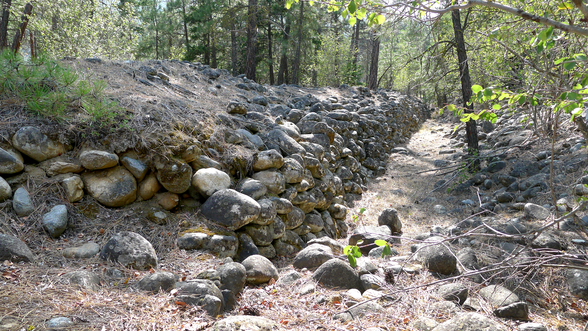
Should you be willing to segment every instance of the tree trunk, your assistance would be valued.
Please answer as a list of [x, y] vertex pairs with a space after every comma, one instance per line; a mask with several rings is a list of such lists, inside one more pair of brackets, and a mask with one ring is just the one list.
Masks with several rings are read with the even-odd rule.
[[206, 65], [210, 65], [210, 33], [206, 33], [204, 37], [205, 39], [204, 59], [203, 62]]
[[155, 32], [155, 40], [156, 56], [156, 60], [160, 59], [159, 58], [159, 33], [157, 17], [158, 6], [156, 1], [154, 1], [154, 8], [153, 21]]
[[380, 41], [379, 36], [374, 34], [372, 37], [372, 45], [371, 60], [369, 76], [368, 81], [368, 88], [371, 90], [376, 90], [378, 87], [378, 69], [379, 55]]
[[298, 31], [298, 41], [294, 60], [293, 69], [292, 84], [299, 84], [300, 72], [299, 74], [300, 69], [302, 36], [303, 24], [303, 12], [304, 2], [300, 1], [299, 19], [298, 24], [299, 24]]
[[[267, 33], [268, 37], [268, 45], [269, 75], [270, 85], [274, 85], [275, 81], [274, 72], [273, 62], [272, 41], [272, 33], [271, 20], [268, 19]], [[268, 15], [270, 19], [271, 17], [271, 9], [269, 14]]]
[[256, 20], [257, 8], [257, 0], [248, 0], [248, 12], [247, 35], [247, 44], [246, 73], [246, 77], [252, 80], [256, 81], [256, 50], [257, 28]]
[[211, 67], [213, 68], [217, 68], [217, 52], [216, 41], [216, 37], [213, 30], [212, 30], [210, 34], [211, 34]]
[[359, 42], [360, 26], [361, 22], [359, 19], [356, 23], [355, 28], [355, 32], [352, 37], [352, 42], [351, 46], [352, 48], [351, 53], [352, 51], [353, 66], [354, 70], [356, 70], [358, 62], [359, 52]]
[[186, 5], [185, 0], [182, 0], [182, 6], [183, 22], [183, 26], [185, 38], [186, 54], [188, 54], [190, 50], [190, 44], [188, 30], [187, 24]]
[[289, 37], [290, 29], [290, 23], [286, 17], [286, 25], [284, 29], [283, 38], [284, 40], [282, 44], [282, 53], [280, 61], [280, 65], [278, 75], [278, 80], [277, 84], [279, 85], [284, 84], [288, 84], [289, 80], [288, 79], [288, 61], [287, 54]]
[[[461, 22], [460, 14], [459, 10], [456, 10], [451, 13], [454, 32], [455, 36], [455, 40], [459, 64], [459, 69], [462, 87], [463, 105], [467, 112], [473, 112], [473, 104], [468, 104], [472, 95], [471, 83], [467, 55]], [[475, 155], [479, 152], [476, 122], [477, 121], [471, 120], [466, 123], [466, 135], [468, 146], [468, 155]], [[476, 159], [470, 168], [471, 170], [475, 170], [479, 169], [479, 159]]]
[[0, 24], [0, 50], [4, 49], [7, 45], [7, 40], [8, 24], [10, 13], [10, 9], [12, 2], [12, 0], [4, 0], [2, 6], [3, 7], [2, 14], [2, 20]]
[[20, 49], [22, 40], [25, 34], [26, 28], [28, 24], [29, 19], [32, 12], [33, 7], [31, 3], [27, 3], [25, 6], [23, 14], [21, 17], [21, 22], [17, 31], [13, 39], [12, 49], [14, 53], [18, 53], [19, 49]]

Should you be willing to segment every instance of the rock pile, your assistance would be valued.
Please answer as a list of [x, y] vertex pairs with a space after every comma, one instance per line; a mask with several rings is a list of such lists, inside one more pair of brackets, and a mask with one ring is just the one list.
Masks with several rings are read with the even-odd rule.
[[[199, 222], [207, 224], [205, 232], [200, 224], [181, 233], [177, 243], [180, 248], [188, 250], [199, 249], [241, 261], [252, 255], [259, 254], [268, 258], [293, 255], [305, 247], [307, 242], [318, 237], [338, 238], [347, 236], [346, 218], [348, 209], [363, 193], [367, 179], [385, 173], [387, 158], [393, 147], [408, 138], [431, 111], [417, 100], [381, 89], [375, 94], [364, 88], [346, 88], [350, 98], [329, 96], [321, 100], [312, 94], [280, 98], [275, 95], [285, 95], [283, 87], [262, 86], [245, 78], [228, 78], [226, 72], [194, 64], [185, 64], [200, 75], [212, 80], [232, 81], [236, 89], [251, 91], [254, 96], [227, 103], [225, 114], [217, 114], [227, 126], [218, 128], [215, 138], [184, 147], [174, 155], [166, 157], [138, 153], [131, 149], [116, 154], [108, 145], [100, 147], [70, 146], [51, 139], [37, 127], [25, 126], [14, 132], [9, 142], [0, 146], [0, 201], [13, 199], [13, 209], [21, 217], [35, 209], [23, 185], [27, 177], [33, 176], [58, 179], [69, 202], [76, 202], [88, 196], [107, 207], [121, 207], [148, 200], [153, 221], [165, 221], [165, 211], [172, 211], [186, 199], [201, 204]], [[246, 167], [238, 171], [214, 158], [228, 144], [246, 148], [251, 157], [245, 161]], [[55, 207], [43, 217], [43, 224], [50, 235], [57, 238], [67, 230], [67, 208], [62, 205]], [[149, 68], [148, 84], [170, 84], [165, 80], [154, 80], [153, 68]], [[225, 140], [218, 142], [219, 135]]]

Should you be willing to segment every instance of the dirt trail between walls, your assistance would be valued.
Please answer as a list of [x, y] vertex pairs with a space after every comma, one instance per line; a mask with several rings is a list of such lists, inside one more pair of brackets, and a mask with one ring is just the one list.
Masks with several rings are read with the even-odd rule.
[[459, 166], [459, 161], [453, 160], [454, 153], [442, 154], [457, 151], [449, 148], [450, 140], [449, 136], [453, 130], [453, 126], [448, 123], [443, 123], [436, 119], [428, 119], [404, 146], [397, 146], [389, 158], [387, 170], [385, 175], [368, 184], [368, 191], [364, 193], [361, 200], [357, 201], [353, 210], [357, 215], [359, 208], [365, 208], [362, 219], [366, 224], [377, 225], [377, 218], [384, 209], [392, 207], [398, 210], [402, 221], [404, 234], [409, 236], [426, 231], [431, 225], [447, 226], [448, 217], [433, 212], [434, 206], [447, 200], [446, 188], [434, 190], [434, 184], [444, 177], [444, 173], [451, 175], [452, 166]]

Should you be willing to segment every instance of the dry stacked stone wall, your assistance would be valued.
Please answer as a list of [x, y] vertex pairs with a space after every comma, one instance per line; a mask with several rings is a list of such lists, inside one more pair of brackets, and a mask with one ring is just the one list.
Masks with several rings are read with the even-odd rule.
[[[417, 99], [386, 90], [371, 92], [365, 88], [341, 87], [343, 97], [307, 94], [293, 95], [281, 92], [283, 87], [263, 86], [245, 78], [230, 78], [235, 84], [235, 89], [253, 92], [255, 97], [238, 96], [238, 100], [230, 101], [217, 116], [223, 121], [222, 132], [212, 139], [185, 147], [179, 155], [157, 157], [132, 150], [116, 154], [106, 146], [99, 148], [84, 148], [80, 146], [65, 146], [51, 139], [35, 126], [26, 126], [13, 133], [8, 142], [0, 146], [0, 200], [12, 199], [15, 191], [24, 184], [24, 178], [38, 171], [59, 181], [68, 200], [73, 203], [90, 197], [106, 207], [123, 207], [139, 203], [148, 203], [155, 208], [146, 217], [156, 222], [165, 220], [167, 213], [172, 213], [183, 200], [195, 206], [194, 218], [198, 220], [179, 234], [177, 243], [180, 248], [205, 250], [223, 257], [229, 256], [241, 260], [253, 254], [260, 254], [268, 258], [293, 255], [305, 247], [305, 243], [317, 237], [341, 238], [347, 236], [346, 220], [348, 209], [366, 191], [366, 181], [384, 173], [388, 156], [393, 147], [405, 141], [429, 115], [430, 110]], [[235, 159], [229, 164], [221, 161], [219, 150], [229, 145], [245, 149], [250, 157], [242, 162], [243, 168], [235, 170]], [[226, 72], [197, 65], [190, 65], [212, 80], [226, 76]], [[63, 231], [49, 234], [58, 238]]]

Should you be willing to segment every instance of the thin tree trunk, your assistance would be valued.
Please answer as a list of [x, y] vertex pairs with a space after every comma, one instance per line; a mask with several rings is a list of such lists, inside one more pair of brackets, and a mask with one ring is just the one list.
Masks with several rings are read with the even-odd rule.
[[160, 59], [159, 58], [159, 33], [157, 17], [157, 12], [158, 10], [157, 3], [158, 2], [154, 1], [154, 12], [153, 21], [155, 32], [155, 40], [156, 56], [156, 60]]
[[[269, 69], [269, 75], [270, 85], [274, 85], [275, 81], [274, 73], [273, 60], [273, 56], [272, 47], [273, 49], [272, 40], [272, 33], [271, 20], [268, 19], [267, 33], [268, 37], [268, 47]], [[271, 17], [271, 9], [269, 14], [268, 15], [270, 19]]]
[[206, 33], [204, 37], [205, 39], [205, 43], [204, 58], [203, 62], [207, 65], [210, 65], [210, 33]]
[[[459, 10], [454, 10], [451, 15], [455, 38], [461, 82], [462, 87], [463, 105], [467, 112], [473, 112], [473, 104], [468, 104], [471, 98], [472, 94], [471, 84], [467, 54], [465, 44], [461, 23], [460, 12]], [[466, 135], [468, 146], [468, 154], [473, 155], [477, 154], [479, 150], [478, 143], [478, 139], [476, 121], [471, 120], [466, 123]], [[479, 159], [476, 159], [474, 163], [470, 169], [475, 170], [479, 169]]]
[[231, 63], [233, 77], [238, 75], [238, 60], [237, 56], [238, 50], [237, 40], [234, 22], [232, 23], [231, 24]]
[[288, 79], [288, 61], [287, 54], [289, 37], [290, 29], [290, 23], [286, 17], [286, 25], [284, 29], [283, 38], [284, 40], [282, 44], [282, 53], [280, 61], [280, 65], [278, 75], [278, 80], [277, 84], [279, 85], [284, 84], [288, 84], [289, 80]]
[[4, 49], [7, 45], [7, 38], [8, 24], [10, 13], [10, 9], [12, 2], [12, 0], [4, 0], [2, 4], [3, 9], [2, 12], [2, 20], [0, 24], [0, 50]]
[[257, 0], [248, 0], [248, 13], [247, 36], [247, 47], [246, 70], [246, 77], [252, 80], [256, 81], [256, 52], [257, 26], [256, 22], [257, 6]]
[[182, 4], [183, 24], [184, 34], [185, 38], [186, 54], [188, 54], [190, 50], [190, 44], [188, 30], [187, 24], [186, 5], [185, 0], [182, 0]]
[[21, 22], [17, 31], [13, 39], [12, 50], [16, 53], [18, 52], [21, 46], [22, 39], [23, 39], [33, 7], [31, 3], [27, 3], [25, 6], [23, 14], [21, 17]]
[[355, 28], [355, 32], [353, 36], [352, 43], [353, 67], [355, 71], [356, 68], [358, 63], [359, 51], [359, 42], [360, 26], [361, 22], [359, 19], [356, 23]]
[[371, 90], [376, 90], [378, 87], [378, 72], [379, 56], [380, 40], [379, 36], [374, 34], [372, 38], [372, 46], [371, 59], [369, 76], [368, 81], [368, 88]]
[[217, 56], [216, 37], [213, 30], [211, 33], [211, 67], [213, 68], [217, 68]]
[[292, 84], [299, 84], [300, 77], [300, 73], [301, 51], [302, 38], [303, 22], [303, 15], [304, 1], [300, 1], [299, 19], [298, 22], [299, 26], [298, 27], [298, 41], [293, 65], [293, 69]]

